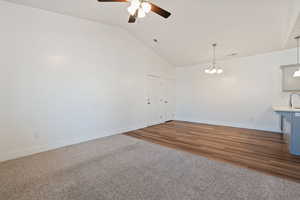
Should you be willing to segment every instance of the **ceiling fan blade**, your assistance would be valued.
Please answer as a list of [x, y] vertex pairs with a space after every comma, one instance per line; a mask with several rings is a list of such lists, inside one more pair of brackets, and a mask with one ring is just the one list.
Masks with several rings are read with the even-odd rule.
[[133, 14], [135, 15], [130, 15], [128, 23], [135, 23], [138, 16], [138, 10], [135, 10], [137, 11]]
[[151, 5], [151, 11], [152, 11], [157, 14], [165, 18], [168, 18], [171, 14], [171, 13], [167, 11], [152, 3], [150, 3]]
[[126, 2], [129, 0], [98, 0], [98, 2]]
[[137, 18], [133, 15], [130, 15], [128, 23], [135, 23], [136, 19]]

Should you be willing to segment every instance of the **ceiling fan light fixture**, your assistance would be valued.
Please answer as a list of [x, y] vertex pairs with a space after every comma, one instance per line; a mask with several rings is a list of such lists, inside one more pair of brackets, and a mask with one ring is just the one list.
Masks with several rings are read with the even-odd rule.
[[132, 15], [134, 15], [137, 9], [138, 8], [136, 8], [132, 6], [131, 6], [127, 8], [128, 12]]
[[143, 18], [147, 15], [146, 14], [142, 8], [139, 8], [138, 11], [138, 18]]
[[141, 4], [140, 0], [131, 0], [131, 7], [136, 8], [134, 9], [138, 9], [139, 8]]
[[149, 13], [150, 12], [152, 8], [151, 4], [147, 2], [143, 2], [141, 5], [142, 8], [145, 13]]

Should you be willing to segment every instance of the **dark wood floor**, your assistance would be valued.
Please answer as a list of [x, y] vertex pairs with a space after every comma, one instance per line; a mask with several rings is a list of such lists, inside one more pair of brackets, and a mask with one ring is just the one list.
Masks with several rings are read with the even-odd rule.
[[300, 182], [300, 157], [294, 156], [288, 153], [287, 146], [283, 141], [281, 134], [269, 132], [236, 128], [193, 123], [176, 121], [171, 122], [142, 129], [126, 133], [126, 135], [159, 144], [165, 146], [186, 151], [213, 159], [227, 162], [262, 172]]

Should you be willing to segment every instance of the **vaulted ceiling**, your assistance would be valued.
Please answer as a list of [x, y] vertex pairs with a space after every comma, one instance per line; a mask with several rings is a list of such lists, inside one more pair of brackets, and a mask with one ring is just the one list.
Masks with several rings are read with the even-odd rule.
[[[165, 19], [153, 13], [148, 14], [146, 18], [141, 19], [135, 24], [128, 24], [128, 14], [126, 9], [130, 3], [99, 3], [95, 0], [6, 0], [8, 1], [39, 8], [63, 14], [69, 15], [113, 25], [119, 26], [127, 30], [138, 39], [155, 50], [160, 55], [170, 63], [176, 66], [186, 66], [209, 61], [211, 57], [211, 44], [215, 42], [218, 43], [217, 56], [220, 59], [230, 58], [229, 54], [238, 53], [238, 56], [245, 56], [259, 54], [294, 47], [292, 36], [298, 33], [300, 25], [299, 15], [300, 7], [296, 0], [152, 0], [152, 2], [170, 11], [172, 15], [169, 19]], [[154, 38], [158, 39], [158, 43], [153, 42]]]

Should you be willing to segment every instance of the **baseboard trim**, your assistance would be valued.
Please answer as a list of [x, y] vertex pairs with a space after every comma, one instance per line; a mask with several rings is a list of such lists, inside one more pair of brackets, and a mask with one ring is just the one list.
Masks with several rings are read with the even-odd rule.
[[242, 128], [246, 129], [255, 130], [263, 131], [272, 132], [280, 134], [282, 134], [280, 130], [268, 127], [259, 127], [248, 125], [237, 123], [225, 122], [215, 121], [203, 120], [187, 119], [177, 118], [176, 121], [180, 121], [196, 123], [207, 124], [209, 125], [224, 126], [238, 128]]
[[99, 139], [111, 136], [120, 134], [131, 131], [137, 130], [146, 127], [145, 123], [141, 125], [136, 125], [129, 128], [123, 128], [110, 131], [103, 132], [100, 134], [96, 136], [90, 137], [84, 137], [74, 138], [70, 140], [68, 140], [56, 141], [48, 144], [38, 145], [29, 148], [19, 149], [14, 151], [6, 152], [1, 152], [0, 155], [0, 162], [2, 162], [20, 158], [28, 156], [47, 151], [53, 150], [64, 147], [72, 145], [90, 141], [92, 140]]

